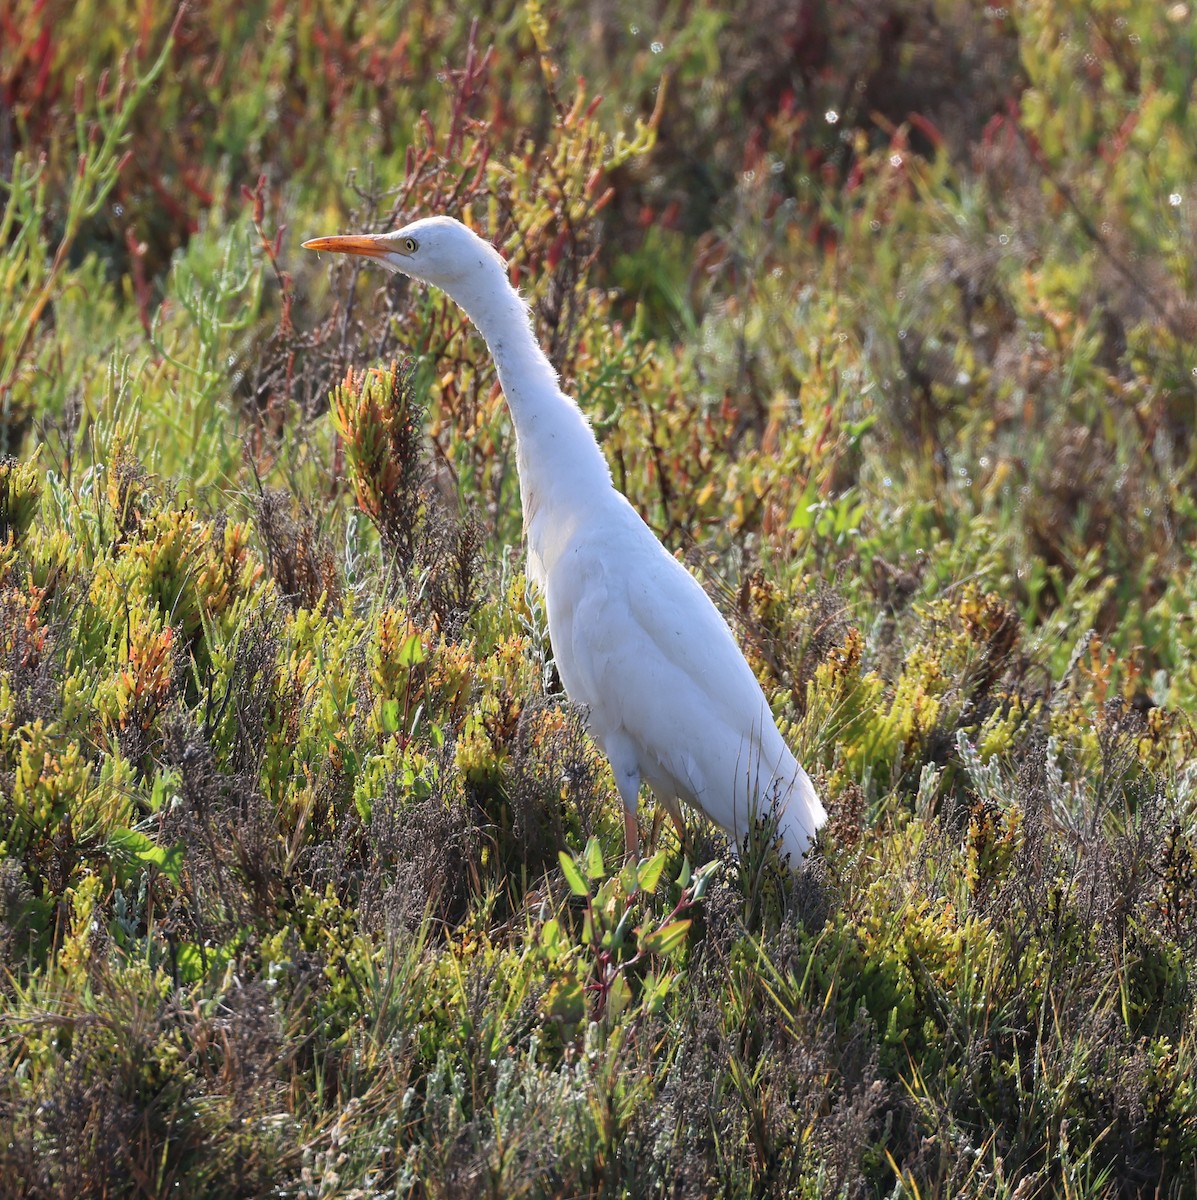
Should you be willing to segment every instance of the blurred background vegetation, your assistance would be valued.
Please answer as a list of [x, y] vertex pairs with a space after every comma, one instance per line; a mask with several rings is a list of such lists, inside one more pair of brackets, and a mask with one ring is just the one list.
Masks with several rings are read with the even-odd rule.
[[[1197, 764], [1191, 715], [1197, 696], [1196, 22], [1189, 2], [893, 0], [504, 4], [476, 13], [432, 0], [392, 7], [323, 0], [165, 5], [12, 0], [0, 15], [0, 1195], [24, 1196], [1197, 1196]], [[591, 417], [619, 487], [716, 596], [833, 816], [811, 861], [792, 876], [761, 845], [732, 860], [719, 833], [695, 820], [685, 842], [644, 812], [652, 853], [639, 870], [618, 868], [623, 826], [611, 778], [559, 688], [539, 599], [523, 581], [512, 434], [485, 350], [446, 298], [354, 264], [299, 253], [304, 237], [381, 229], [437, 211], [464, 218], [502, 247], [563, 382]]]

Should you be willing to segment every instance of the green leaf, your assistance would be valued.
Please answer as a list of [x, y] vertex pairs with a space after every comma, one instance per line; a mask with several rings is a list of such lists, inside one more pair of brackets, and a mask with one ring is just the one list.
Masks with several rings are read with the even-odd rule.
[[600, 845], [597, 837], [591, 836], [588, 841], [584, 853], [585, 868], [587, 876], [592, 880], [602, 879], [604, 875], [604, 864]]
[[629, 900], [616, 925], [605, 932], [602, 939], [602, 945], [604, 949], [617, 950], [623, 945], [636, 908], [635, 904]]
[[152, 812], [158, 812], [166, 801], [178, 790], [181, 781], [179, 775], [173, 770], [163, 769], [155, 777], [149, 801], [149, 805]]
[[372, 814], [372, 803], [369, 797], [355, 791], [354, 800], [355, 807], [361, 820], [366, 824], [370, 822]]
[[195, 943], [183, 941], [177, 947], [175, 953], [175, 961], [180, 981], [185, 984], [193, 984], [199, 982], [204, 976], [204, 959], [200, 949]]
[[860, 441], [862, 437], [876, 422], [878, 413], [871, 413], [856, 422], [848, 421], [843, 424], [842, 431], [850, 445], [854, 447]]
[[401, 666], [411, 667], [424, 662], [426, 655], [419, 632], [413, 632], [405, 640], [398, 653], [398, 661]]
[[638, 890], [638, 870], [636, 864], [630, 861], [624, 864], [617, 878], [623, 891], [630, 896]]
[[576, 979], [557, 979], [550, 985], [544, 1000], [544, 1009], [549, 1016], [570, 1024], [578, 1024], [585, 1016], [585, 1001], [582, 986]]
[[155, 866], [177, 886], [181, 886], [181, 879], [183, 864], [183, 848], [180, 843], [168, 848], [160, 846], [145, 834], [138, 831], [121, 828], [113, 831], [108, 838], [108, 851], [135, 857]]
[[544, 948], [551, 951], [556, 948], [560, 935], [560, 927], [557, 918], [549, 918], [542, 926], [540, 930], [540, 942]]
[[559, 851], [559, 858], [566, 881], [574, 895], [582, 897], [589, 897], [589, 888], [571, 855], [563, 851]]
[[359, 762], [357, 754], [347, 742], [341, 737], [334, 735], [331, 740], [341, 755], [343, 771], [351, 778], [357, 774]]
[[632, 998], [630, 986], [621, 972], [612, 981], [608, 989], [606, 1000], [606, 1014], [611, 1018], [618, 1018], [626, 1009]]
[[644, 946], [649, 952], [663, 955], [669, 953], [682, 943], [691, 924], [691, 920], [687, 918], [673, 921], [645, 937]]
[[813, 474], [797, 504], [789, 523], [789, 529], [794, 530], [807, 530], [811, 528], [815, 520], [816, 511], [818, 507], [816, 483]]
[[139, 856], [147, 849], [153, 848], [155, 844], [148, 836], [143, 833], [125, 828], [119, 828], [112, 831], [108, 839], [108, 846], [109, 852], [117, 851]]
[[179, 941], [174, 950], [174, 961], [181, 982], [195, 984], [207, 976], [214, 977], [222, 973], [227, 966], [234, 952], [233, 945], [228, 943], [218, 946], [202, 946], [192, 941]]
[[662, 850], [640, 864], [637, 873], [637, 880], [640, 888], [651, 894], [655, 892], [663, 872], [666, 860], [666, 852]]
[[834, 534], [839, 535], [856, 531], [864, 511], [864, 503], [852, 504], [846, 495], [839, 502], [836, 507], [835, 515]]
[[651, 973], [645, 978], [642, 988], [641, 1001], [644, 1011], [651, 1014], [658, 1013], [664, 1004], [672, 985], [673, 979], [672, 975], [666, 974], [658, 975]]
[[401, 709], [400, 702], [396, 699], [387, 699], [382, 702], [380, 716], [383, 733], [390, 734], [398, 732], [400, 725]]
[[694, 884], [692, 894], [692, 901], [701, 900], [711, 881], [721, 865], [718, 860], [712, 860], [699, 869], [694, 878]]
[[182, 873], [184, 861], [184, 853], [182, 844], [177, 844], [168, 848], [156, 847], [153, 855], [145, 855], [146, 860], [151, 862], [178, 887], [182, 887]]
[[619, 889], [619, 881], [616, 876], [603, 881], [593, 896], [593, 904], [596, 910], [608, 919], [613, 919], [620, 898]]

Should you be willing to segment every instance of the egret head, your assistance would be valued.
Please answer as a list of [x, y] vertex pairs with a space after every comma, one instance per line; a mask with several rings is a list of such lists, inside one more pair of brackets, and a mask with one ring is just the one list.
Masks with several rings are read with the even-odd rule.
[[463, 286], [477, 288], [492, 280], [507, 281], [506, 266], [497, 251], [487, 242], [457, 220], [442, 215], [418, 220], [392, 232], [370, 235], [347, 235], [316, 238], [303, 243], [305, 248], [354, 254], [373, 258], [390, 270], [436, 286], [455, 296], [461, 293]]

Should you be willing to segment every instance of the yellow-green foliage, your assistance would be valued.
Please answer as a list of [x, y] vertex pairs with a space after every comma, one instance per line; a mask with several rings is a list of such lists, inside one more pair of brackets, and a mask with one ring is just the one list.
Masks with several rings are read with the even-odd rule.
[[[1184, 6], [1086, 0], [985, 9], [952, 0], [851, 5], [612, 7], [517, 5], [471, 18], [445, 4], [50, 5], [21, 0], [0, 21], [0, 88], [7, 116], [0, 245], [0, 1180], [26, 1195], [1021, 1196], [1189, 1195], [1197, 1140], [1195, 748], [1197, 613], [1192, 83], [1194, 25]], [[754, 832], [739, 857], [696, 815], [680, 830], [645, 805], [642, 862], [624, 865], [622, 807], [602, 757], [560, 690], [543, 603], [522, 575], [514, 435], [486, 350], [447, 296], [298, 252], [302, 236], [367, 229], [441, 210], [463, 218], [500, 244], [564, 386], [590, 416], [617, 486], [713, 593], [831, 815], [811, 862], [792, 875]]]

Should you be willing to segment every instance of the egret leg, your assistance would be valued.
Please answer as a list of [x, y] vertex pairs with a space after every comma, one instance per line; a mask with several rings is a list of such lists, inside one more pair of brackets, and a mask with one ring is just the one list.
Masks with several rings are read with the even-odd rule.
[[640, 774], [637, 766], [625, 763], [614, 769], [615, 780], [623, 803], [625, 830], [625, 861], [637, 861], [639, 846], [639, 833], [637, 819]]
[[638, 850], [639, 834], [636, 813], [624, 806], [625, 836], [625, 861], [634, 862], [638, 860]]

